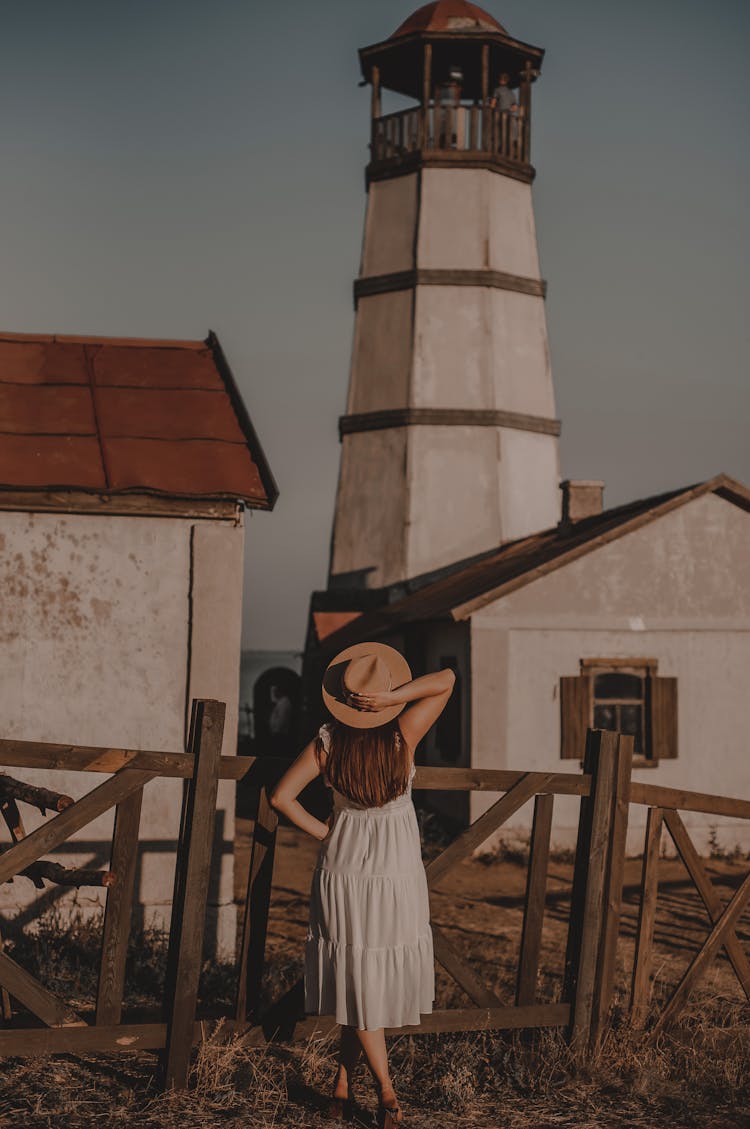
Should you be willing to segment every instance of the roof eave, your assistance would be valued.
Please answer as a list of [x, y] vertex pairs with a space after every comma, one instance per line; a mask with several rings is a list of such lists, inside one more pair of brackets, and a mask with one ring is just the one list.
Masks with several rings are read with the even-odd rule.
[[266, 496], [263, 501], [248, 495], [237, 495], [248, 507], [261, 510], [272, 511], [278, 498], [279, 490], [256, 431], [253, 425], [228, 362], [215, 332], [210, 330], [205, 343], [211, 350], [218, 370], [223, 380], [233, 408], [249, 447], [252, 458], [257, 467]]

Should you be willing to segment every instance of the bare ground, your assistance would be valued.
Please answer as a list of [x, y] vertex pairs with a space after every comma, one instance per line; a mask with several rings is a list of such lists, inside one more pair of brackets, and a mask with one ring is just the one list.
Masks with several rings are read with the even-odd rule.
[[[700, 1126], [745, 1129], [750, 1126], [750, 1008], [724, 956], [713, 964], [677, 1025], [655, 1045], [628, 1028], [626, 1016], [641, 861], [628, 859], [613, 1028], [596, 1060], [575, 1061], [559, 1031], [419, 1036], [404, 1034], [389, 1041], [395, 1083], [412, 1129], [463, 1126], [487, 1129], [608, 1129], [614, 1127]], [[0, 1078], [0, 1126], [120, 1127], [138, 1124], [143, 1129], [233, 1126], [262, 1129], [324, 1125], [324, 1096], [335, 1069], [333, 1038], [293, 1046], [271, 1045], [253, 1049], [218, 1037], [197, 1051], [188, 1094], [160, 1094], [155, 1057], [149, 1054], [4, 1061]], [[432, 897], [432, 917], [502, 999], [512, 1002], [525, 882], [524, 860], [511, 857], [489, 863], [468, 860], [455, 867]], [[268, 941], [268, 972], [263, 990], [268, 1003], [300, 976], [309, 883], [317, 845], [290, 827], [280, 831]], [[662, 860], [656, 934], [655, 1009], [666, 998], [709, 930], [708, 918], [680, 862]], [[51, 919], [36, 936], [14, 937], [8, 947], [17, 960], [80, 1008], [89, 1007], [96, 987], [97, 932], [87, 925], [65, 931]], [[566, 861], [551, 862], [539, 989], [541, 1001], [559, 999], [573, 867]], [[166, 939], [149, 933], [135, 939], [131, 953], [126, 1004], [132, 1010], [154, 1005], [160, 997]], [[201, 988], [203, 1006], [214, 1012], [232, 1004], [232, 968], [206, 963]], [[713, 858], [706, 864], [723, 900], [727, 900], [747, 872], [747, 862]], [[438, 968], [436, 1007], [463, 1006], [469, 1002], [452, 980]], [[364, 1067], [358, 1079], [359, 1125], [374, 1126], [374, 1099]], [[747, 946], [749, 935], [747, 914], [739, 933]]]

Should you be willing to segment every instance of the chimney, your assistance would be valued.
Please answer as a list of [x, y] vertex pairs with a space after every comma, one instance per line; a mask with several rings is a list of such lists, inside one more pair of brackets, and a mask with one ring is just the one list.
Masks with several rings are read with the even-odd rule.
[[562, 517], [561, 524], [568, 525], [581, 519], [597, 515], [603, 511], [603, 498], [604, 482], [599, 480], [563, 480], [560, 485], [562, 492]]

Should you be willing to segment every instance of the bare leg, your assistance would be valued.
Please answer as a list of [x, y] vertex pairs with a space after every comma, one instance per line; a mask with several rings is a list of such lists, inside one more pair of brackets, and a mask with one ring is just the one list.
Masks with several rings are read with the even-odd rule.
[[349, 1095], [349, 1087], [351, 1083], [353, 1072], [361, 1055], [362, 1047], [354, 1028], [344, 1025], [341, 1029], [339, 1052], [339, 1066], [334, 1089], [334, 1096], [346, 1099]]
[[384, 1032], [383, 1027], [375, 1030], [366, 1030], [356, 1029], [356, 1035], [363, 1048], [367, 1064], [376, 1082], [381, 1103], [388, 1106], [396, 1105], [396, 1098], [389, 1072]]

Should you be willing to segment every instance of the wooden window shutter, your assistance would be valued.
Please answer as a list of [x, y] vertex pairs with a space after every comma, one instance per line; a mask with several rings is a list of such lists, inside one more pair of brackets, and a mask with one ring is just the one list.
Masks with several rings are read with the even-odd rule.
[[650, 687], [651, 758], [655, 760], [676, 758], [678, 754], [677, 684], [677, 678], [652, 676], [649, 681]]
[[586, 732], [590, 724], [593, 689], [593, 679], [587, 675], [579, 676], [564, 676], [560, 678], [561, 732], [561, 758], [582, 760], [585, 750]]

